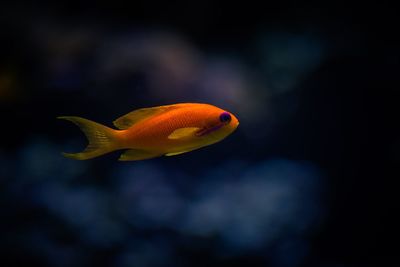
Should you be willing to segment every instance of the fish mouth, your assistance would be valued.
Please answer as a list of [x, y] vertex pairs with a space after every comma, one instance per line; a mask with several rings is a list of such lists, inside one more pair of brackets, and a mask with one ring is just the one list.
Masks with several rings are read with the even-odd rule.
[[196, 136], [200, 136], [198, 137], [204, 136], [216, 131], [221, 128], [224, 124], [218, 124], [218, 125], [210, 127], [205, 127], [199, 130], [196, 134]]

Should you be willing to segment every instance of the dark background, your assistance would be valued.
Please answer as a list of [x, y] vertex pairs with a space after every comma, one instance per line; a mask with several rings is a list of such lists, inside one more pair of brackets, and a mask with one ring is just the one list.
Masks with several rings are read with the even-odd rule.
[[[115, 0], [106, 4], [61, 3], [50, 5], [19, 3], [1, 4], [0, 81], [0, 106], [2, 117], [0, 157], [0, 266], [9, 266], [341, 266], [398, 266], [398, 222], [394, 218], [398, 211], [399, 150], [399, 32], [395, 22], [399, 11], [385, 3], [342, 5], [325, 2], [322, 7], [291, 1], [267, 3], [263, 7], [244, 2], [235, 4], [210, 1], [190, 1], [184, 3], [133, 2], [127, 5]], [[78, 151], [85, 146], [85, 138], [74, 125], [54, 119], [60, 115], [82, 116], [110, 126], [112, 120], [134, 109], [181, 102], [206, 102], [231, 111], [241, 120], [238, 130], [221, 143], [183, 155], [140, 162], [118, 162], [119, 151], [89, 161], [79, 162], [63, 158], [60, 151]]]

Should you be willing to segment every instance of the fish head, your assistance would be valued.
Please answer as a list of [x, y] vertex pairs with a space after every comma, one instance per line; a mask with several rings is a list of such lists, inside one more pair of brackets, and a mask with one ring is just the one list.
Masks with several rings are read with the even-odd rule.
[[202, 127], [197, 131], [196, 136], [202, 138], [208, 139], [212, 142], [214, 141], [218, 141], [226, 137], [236, 130], [239, 124], [237, 117], [230, 112], [217, 108], [212, 109], [208, 111]]

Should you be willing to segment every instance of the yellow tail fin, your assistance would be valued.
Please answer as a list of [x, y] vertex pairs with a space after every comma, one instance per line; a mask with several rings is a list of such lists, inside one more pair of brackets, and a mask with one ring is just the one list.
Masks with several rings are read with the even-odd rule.
[[89, 159], [108, 153], [117, 149], [116, 144], [115, 130], [112, 129], [100, 124], [83, 118], [71, 116], [62, 116], [57, 118], [71, 121], [79, 127], [87, 137], [89, 143], [85, 150], [79, 153], [62, 153], [65, 157], [78, 160], [84, 160]]

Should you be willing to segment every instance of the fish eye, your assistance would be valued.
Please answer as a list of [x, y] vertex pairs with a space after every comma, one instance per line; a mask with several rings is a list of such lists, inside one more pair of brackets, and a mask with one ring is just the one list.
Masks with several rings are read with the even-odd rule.
[[224, 123], [229, 123], [231, 120], [231, 115], [227, 112], [223, 112], [220, 116], [220, 121]]

